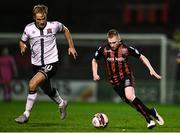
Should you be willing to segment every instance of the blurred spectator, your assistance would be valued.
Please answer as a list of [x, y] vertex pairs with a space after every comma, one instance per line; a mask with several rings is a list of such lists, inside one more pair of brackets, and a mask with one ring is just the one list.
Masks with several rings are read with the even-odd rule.
[[180, 63], [180, 52], [177, 53], [176, 62], [179, 63]]
[[176, 46], [178, 50], [178, 52], [176, 58], [176, 62], [179, 63], [180, 63], [180, 28], [178, 27], [177, 27], [174, 32], [174, 33], [173, 37], [176, 44]]
[[175, 84], [176, 88], [180, 89], [179, 88], [178, 85], [179, 87], [180, 75], [180, 52], [178, 52], [176, 59], [177, 64], [176, 67], [176, 71], [175, 80]]
[[32, 71], [30, 56], [30, 54], [28, 51], [23, 57], [20, 52], [17, 52], [14, 56], [14, 58], [16, 62], [17, 70], [22, 72], [20, 73], [18, 73], [18, 78], [21, 79], [29, 79], [31, 75]]
[[177, 47], [176, 61], [177, 64], [176, 69], [176, 77], [175, 75], [176, 80], [176, 84], [177, 86], [180, 79], [180, 27], [176, 27], [173, 34], [173, 38], [175, 43], [176, 49]]
[[11, 101], [11, 92], [10, 83], [13, 77], [13, 76], [17, 76], [17, 70], [15, 61], [13, 57], [13, 56], [10, 55], [9, 52], [8, 48], [3, 48], [2, 50], [1, 48], [0, 61], [0, 83], [2, 84], [3, 88], [3, 95], [4, 101]]

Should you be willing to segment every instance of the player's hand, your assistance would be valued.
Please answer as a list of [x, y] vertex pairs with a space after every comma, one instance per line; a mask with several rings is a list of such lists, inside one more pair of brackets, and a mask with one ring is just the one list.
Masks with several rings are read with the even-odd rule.
[[25, 54], [27, 49], [26, 45], [24, 45], [24, 46], [20, 48], [20, 51], [23, 56]]
[[177, 57], [176, 60], [177, 63], [180, 63], [180, 57]]
[[68, 51], [68, 55], [72, 55], [75, 60], [78, 55], [75, 49], [76, 48], [69, 48]]
[[100, 80], [100, 76], [98, 75], [93, 75], [93, 80], [96, 81]]
[[150, 75], [153, 76], [158, 79], [159, 79], [163, 78], [153, 70], [151, 72], [150, 70]]

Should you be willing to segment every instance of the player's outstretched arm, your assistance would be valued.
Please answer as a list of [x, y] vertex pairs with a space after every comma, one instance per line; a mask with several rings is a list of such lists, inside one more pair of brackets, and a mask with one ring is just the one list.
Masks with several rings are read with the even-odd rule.
[[96, 80], [100, 80], [100, 76], [98, 74], [98, 64], [96, 60], [96, 59], [93, 58], [92, 61], [92, 70], [93, 76], [93, 80], [98, 81]]
[[71, 34], [67, 27], [63, 26], [63, 29], [65, 37], [69, 45], [68, 54], [68, 55], [72, 55], [75, 60], [78, 55], [74, 46], [74, 42], [73, 42]]
[[158, 79], [161, 79], [161, 76], [155, 72], [155, 71], [151, 65], [149, 61], [145, 56], [141, 54], [140, 58], [142, 61], [146, 66], [149, 70], [150, 71], [150, 75], [153, 76]]
[[27, 48], [26, 44], [22, 41], [20, 39], [19, 45], [21, 54], [24, 55], [26, 52]]

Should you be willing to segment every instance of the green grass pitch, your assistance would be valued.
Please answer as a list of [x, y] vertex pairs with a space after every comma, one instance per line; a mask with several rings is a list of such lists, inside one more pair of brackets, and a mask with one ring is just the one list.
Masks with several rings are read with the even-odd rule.
[[[67, 112], [68, 112], [67, 116], [65, 120], [60, 120], [57, 105], [52, 102], [42, 102], [36, 101], [33, 108], [29, 122], [25, 124], [19, 124], [15, 123], [14, 119], [24, 111], [25, 102], [13, 102], [8, 103], [0, 102], [0, 132], [123, 132], [121, 131], [130, 132], [176, 132], [180, 131], [180, 105], [168, 105], [148, 104], [149, 107], [155, 106], [156, 108], [163, 117], [166, 123], [162, 126], [157, 125], [156, 127], [150, 130], [146, 128], [146, 123], [142, 116], [136, 111], [132, 108], [124, 103], [120, 103], [102, 102], [93, 103], [79, 102], [70, 102], [68, 108]], [[107, 127], [103, 129], [97, 129], [92, 126], [91, 121], [93, 114], [98, 112], [103, 112], [107, 115], [109, 119], [109, 123]]]

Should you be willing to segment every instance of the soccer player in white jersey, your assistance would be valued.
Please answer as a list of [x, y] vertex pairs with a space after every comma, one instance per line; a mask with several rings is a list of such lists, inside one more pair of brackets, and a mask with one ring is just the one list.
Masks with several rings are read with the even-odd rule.
[[71, 35], [71, 34], [66, 26], [65, 26], [61, 23], [57, 21], [55, 21], [51, 22], [47, 21], [48, 7], [44, 5], [35, 5], [33, 9], [33, 16], [34, 22], [33, 22], [29, 24], [25, 27], [24, 32], [19, 43], [20, 49], [21, 54], [24, 55], [27, 50], [26, 42], [29, 41], [31, 53], [31, 62], [33, 66], [34, 74], [28, 85], [29, 91], [27, 98], [25, 110], [22, 115], [21, 115], [15, 119], [16, 122], [21, 124], [26, 123], [29, 119], [32, 108], [37, 96], [37, 88], [40, 87], [54, 102], [58, 104], [59, 109], [61, 117], [61, 119], [64, 119], [66, 115], [66, 108], [68, 104], [67, 100], [63, 99], [60, 95], [57, 89], [53, 88], [52, 88], [50, 80], [52, 76], [54, 76], [57, 70], [58, 54], [58, 52], [56, 42], [56, 34], [59, 30], [59, 32], [63, 32], [67, 41], [69, 45], [68, 54], [73, 56], [75, 60], [77, 56], [77, 55]]

